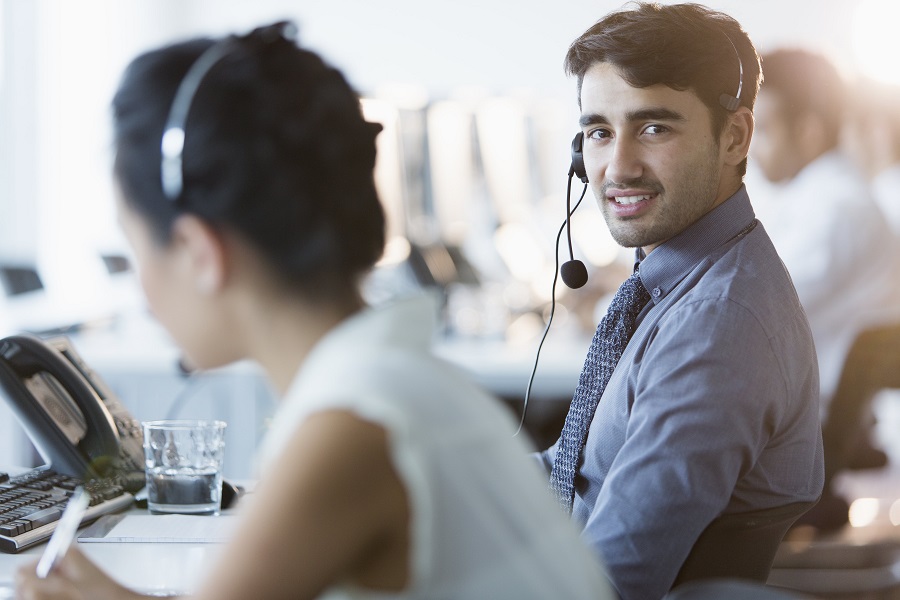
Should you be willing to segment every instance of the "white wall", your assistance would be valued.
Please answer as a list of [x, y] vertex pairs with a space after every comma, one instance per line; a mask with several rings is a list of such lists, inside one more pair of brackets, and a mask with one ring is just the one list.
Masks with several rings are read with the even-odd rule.
[[[561, 69], [562, 59], [570, 42], [596, 20], [625, 3], [617, 0], [428, 0], [332, 0], [325, 2], [286, 0], [238, 1], [190, 0], [190, 14], [183, 30], [197, 29], [217, 31], [246, 28], [258, 23], [285, 17], [296, 18], [301, 26], [301, 39], [321, 51], [343, 68], [363, 91], [370, 92], [384, 82], [415, 82], [441, 94], [459, 85], [482, 86], [498, 94], [524, 86], [554, 95], [571, 96], [572, 90]], [[858, 0], [709, 0], [704, 4], [737, 17], [761, 49], [788, 43], [814, 46], [841, 60], [850, 59], [850, 39], [846, 33]]]

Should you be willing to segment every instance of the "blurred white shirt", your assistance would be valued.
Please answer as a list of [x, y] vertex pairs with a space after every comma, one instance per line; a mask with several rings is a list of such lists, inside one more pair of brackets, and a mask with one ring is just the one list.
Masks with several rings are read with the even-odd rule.
[[900, 263], [897, 236], [892, 232], [882, 211], [870, 195], [867, 183], [848, 159], [835, 151], [817, 158], [790, 181], [779, 185], [765, 186], [751, 194], [758, 217], [768, 232], [791, 276], [810, 323], [817, 351], [820, 370], [820, 393], [823, 403], [823, 416], [835, 390], [846, 354], [857, 333], [869, 325], [900, 317]]
[[527, 454], [534, 449], [520, 436], [514, 437], [515, 423], [509, 410], [465, 379], [461, 371], [432, 355], [429, 348], [434, 334], [436, 307], [422, 299], [407, 299], [364, 311], [347, 319], [318, 342], [304, 362], [283, 401], [260, 450], [263, 470], [272, 464], [306, 418], [319, 411], [348, 410], [386, 429], [395, 467], [408, 493], [412, 513], [411, 586], [403, 593], [383, 594], [337, 584], [322, 600], [364, 599], [449, 598], [461, 600], [542, 600], [555, 597], [570, 600], [611, 600], [615, 595], [600, 568], [597, 557], [579, 537], [577, 529], [557, 505], [547, 486], [545, 474]]

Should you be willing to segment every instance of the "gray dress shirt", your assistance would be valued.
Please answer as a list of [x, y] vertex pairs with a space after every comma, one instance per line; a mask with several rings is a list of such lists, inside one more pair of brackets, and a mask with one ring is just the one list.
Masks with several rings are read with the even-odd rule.
[[[623, 599], [658, 599], [668, 591], [699, 533], [717, 516], [818, 499], [823, 486], [823, 460], [818, 405], [817, 361], [809, 327], [792, 283], [763, 226], [757, 222], [744, 186], [732, 197], [645, 257], [638, 254], [640, 275], [652, 298], [639, 318], [639, 324], [606, 389], [592, 421], [576, 485], [573, 517], [583, 528], [583, 538], [597, 550]], [[548, 471], [555, 457], [556, 445], [540, 454]]]

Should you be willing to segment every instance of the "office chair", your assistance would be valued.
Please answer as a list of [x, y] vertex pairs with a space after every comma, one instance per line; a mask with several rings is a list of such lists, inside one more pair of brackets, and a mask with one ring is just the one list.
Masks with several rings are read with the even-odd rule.
[[682, 566], [672, 589], [690, 581], [722, 578], [747, 580], [765, 583], [776, 553], [785, 534], [797, 518], [813, 506], [815, 502], [800, 502], [774, 508], [735, 514], [723, 515], [717, 518], [702, 532]]
[[884, 389], [900, 388], [900, 322], [864, 330], [858, 335], [847, 354], [836, 391], [830, 405], [829, 413], [823, 428], [823, 438], [825, 462], [825, 486], [829, 486], [834, 476], [848, 467], [854, 446], [863, 427], [863, 419], [875, 394]]

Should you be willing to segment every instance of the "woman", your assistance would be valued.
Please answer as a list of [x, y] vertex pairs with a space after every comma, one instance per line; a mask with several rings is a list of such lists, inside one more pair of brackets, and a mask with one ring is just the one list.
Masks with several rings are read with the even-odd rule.
[[[373, 184], [376, 126], [362, 119], [358, 98], [339, 72], [286, 37], [286, 25], [279, 24], [220, 41], [194, 40], [147, 53], [130, 64], [113, 102], [119, 222], [133, 248], [149, 307], [194, 364], [209, 369], [248, 357], [261, 364], [283, 401], [261, 451], [264, 467], [255, 493], [244, 501], [239, 545], [229, 546], [196, 595], [201, 598], [417, 598], [528, 599], [605, 597], [606, 582], [565, 518], [558, 512], [504, 409], [427, 353], [433, 310], [412, 300], [373, 310], [364, 305], [357, 284], [383, 252], [384, 218]], [[138, 595], [116, 584], [74, 548], [46, 580], [36, 579], [31, 566], [20, 571], [19, 594], [25, 597], [133, 598]]]

